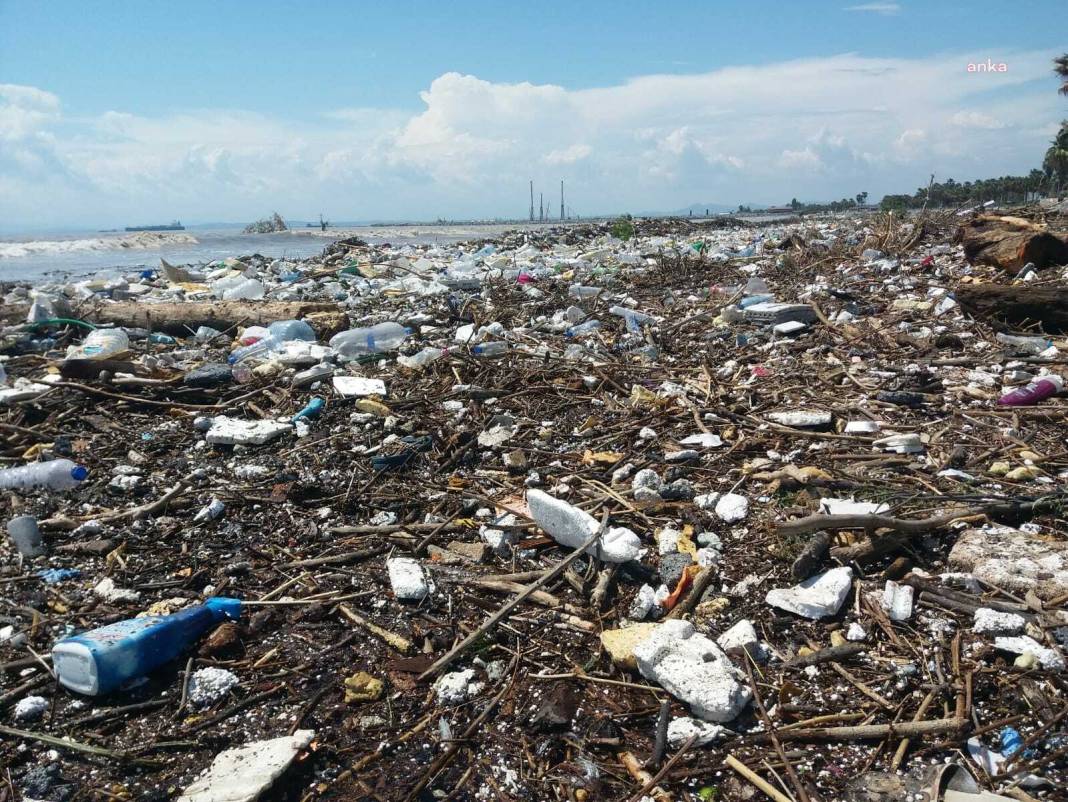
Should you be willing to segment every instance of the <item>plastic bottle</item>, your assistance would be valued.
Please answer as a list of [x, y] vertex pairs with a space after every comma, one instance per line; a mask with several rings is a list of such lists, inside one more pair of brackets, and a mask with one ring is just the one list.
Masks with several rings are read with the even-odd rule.
[[505, 342], [497, 341], [493, 342], [489, 342], [473, 346], [471, 350], [473, 354], [477, 356], [488, 357], [497, 356], [506, 353], [509, 349], [509, 344]]
[[1003, 333], [998, 333], [996, 336], [997, 341], [1007, 346], [1015, 353], [1030, 354], [1034, 355], [1040, 353], [1048, 348], [1053, 344], [1051, 340], [1041, 337], [1019, 336], [1008, 335]]
[[576, 285], [569, 286], [568, 293], [570, 297], [577, 298], [590, 298], [595, 297], [602, 292], [602, 288], [589, 286]]
[[29, 489], [41, 487], [53, 490], [68, 490], [76, 487], [88, 477], [88, 469], [67, 459], [56, 459], [45, 462], [41, 462], [0, 470], [0, 489]]
[[258, 340], [252, 344], [240, 347], [231, 352], [228, 361], [231, 365], [235, 365], [247, 361], [266, 357], [269, 353], [280, 350], [282, 344], [272, 336], [268, 336]]
[[412, 369], [419, 369], [438, 360], [448, 353], [448, 349], [428, 347], [411, 356], [402, 356], [398, 357], [397, 362], [403, 366]]
[[744, 309], [757, 304], [760, 303], [770, 302], [774, 300], [774, 296], [767, 294], [762, 294], [758, 295], [753, 295], [742, 298], [738, 304], [738, 306]]
[[1061, 376], [1054, 374], [1038, 377], [1024, 387], [1012, 391], [1000, 397], [997, 404], [1008, 406], [1028, 406], [1036, 404], [1063, 391], [1064, 382]]
[[295, 423], [300, 420], [313, 419], [319, 416], [324, 408], [325, 404], [324, 400], [320, 397], [313, 397], [306, 406], [292, 417], [291, 422]]
[[0, 387], [7, 386], [7, 374], [2, 362], [0, 364]]
[[164, 333], [153, 332], [148, 335], [148, 339], [150, 343], [172, 345], [176, 344], [175, 338]]
[[748, 279], [743, 291], [747, 295], [757, 295], [768, 294], [770, 290], [766, 282], [762, 277], [756, 276], [752, 276]]
[[341, 356], [355, 356], [363, 354], [380, 353], [395, 350], [413, 330], [395, 322], [384, 322], [368, 328], [358, 328], [341, 332], [330, 339], [329, 344]]
[[270, 335], [280, 342], [285, 342], [297, 340], [312, 342], [316, 342], [318, 338], [314, 329], [306, 322], [302, 320], [286, 320], [273, 322], [267, 327]]
[[565, 336], [570, 337], [575, 337], [585, 335], [593, 332], [597, 330], [601, 327], [601, 322], [595, 318], [575, 326], [569, 327], [565, 332]]
[[654, 322], [655, 318], [653, 316], [625, 307], [616, 305], [609, 308], [609, 313], [623, 318], [629, 331], [636, 333], [640, 332], [641, 325], [648, 323]]
[[167, 616], [150, 616], [128, 619], [59, 641], [52, 649], [53, 664], [58, 681], [70, 690], [93, 696], [108, 693], [127, 681], [139, 677], [176, 658], [188, 649], [204, 632], [225, 620], [240, 618], [242, 603], [237, 599], [216, 596], [204, 604], [184, 609]]
[[116, 328], [117, 329], [96, 329], [90, 332], [80, 345], [72, 346], [68, 349], [67, 358], [92, 359], [107, 359], [112, 358], [129, 350], [129, 338], [125, 330]]

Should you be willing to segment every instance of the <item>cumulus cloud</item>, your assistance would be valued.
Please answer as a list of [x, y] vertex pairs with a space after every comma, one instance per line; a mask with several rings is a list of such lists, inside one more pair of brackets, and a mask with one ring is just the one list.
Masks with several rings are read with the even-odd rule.
[[[295, 217], [327, 211], [333, 218], [523, 216], [528, 206], [527, 181], [552, 192], [565, 179], [570, 203], [581, 213], [673, 209], [694, 202], [782, 202], [787, 198], [821, 199], [868, 190], [872, 197], [913, 187], [932, 172], [961, 179], [1026, 171], [1038, 163], [1059, 118], [1055, 95], [1047, 83], [1050, 52], [994, 53], [1011, 67], [1008, 73], [967, 74], [965, 55], [946, 54], [905, 59], [871, 58], [853, 54], [720, 69], [702, 74], [640, 76], [612, 86], [576, 90], [550, 84], [496, 82], [452, 72], [436, 77], [420, 95], [417, 111], [340, 106], [303, 120], [233, 109], [187, 110], [151, 117], [121, 106], [89, 118], [65, 118], [60, 97], [40, 88], [0, 84], [0, 209], [0, 218], [9, 224], [116, 224], [129, 217], [242, 220], [276, 208]], [[1028, 121], [1005, 136], [1005, 120]]]

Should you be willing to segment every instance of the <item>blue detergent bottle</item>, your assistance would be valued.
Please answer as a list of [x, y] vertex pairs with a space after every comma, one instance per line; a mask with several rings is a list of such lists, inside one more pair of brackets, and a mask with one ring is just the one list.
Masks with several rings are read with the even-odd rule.
[[106, 694], [127, 681], [144, 675], [181, 655], [208, 629], [225, 620], [240, 618], [242, 603], [237, 598], [215, 597], [207, 600], [205, 604], [187, 608], [167, 616], [148, 616], [121, 621], [61, 640], [52, 649], [53, 664], [58, 681], [69, 689], [90, 696]]

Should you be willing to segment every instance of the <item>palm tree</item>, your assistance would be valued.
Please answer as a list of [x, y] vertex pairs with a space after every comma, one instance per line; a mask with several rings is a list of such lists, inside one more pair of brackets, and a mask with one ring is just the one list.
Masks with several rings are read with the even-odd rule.
[[1062, 81], [1059, 91], [1062, 94], [1068, 95], [1068, 52], [1054, 59], [1054, 71]]
[[1043, 172], [1052, 179], [1053, 186], [1059, 189], [1068, 185], [1068, 120], [1065, 120], [1047, 152], [1043, 161]]

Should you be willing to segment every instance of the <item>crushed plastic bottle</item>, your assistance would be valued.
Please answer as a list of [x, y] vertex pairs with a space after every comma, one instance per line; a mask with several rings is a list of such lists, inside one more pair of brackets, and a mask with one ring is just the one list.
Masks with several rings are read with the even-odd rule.
[[626, 324], [628, 330], [634, 333], [639, 333], [643, 324], [655, 322], [655, 318], [651, 315], [646, 314], [630, 308], [616, 305], [609, 308], [609, 313], [623, 318]]
[[238, 599], [222, 597], [207, 599], [205, 604], [187, 608], [166, 616], [148, 616], [128, 619], [60, 640], [52, 649], [53, 664], [58, 681], [70, 690], [93, 696], [108, 693], [127, 681], [144, 675], [183, 654], [204, 632], [227, 619], [240, 618], [242, 603]]
[[124, 329], [118, 328], [113, 329], [95, 329], [88, 334], [81, 344], [72, 346], [67, 350], [66, 359], [83, 359], [100, 360], [109, 359], [128, 351], [130, 346], [129, 337]]
[[88, 469], [67, 459], [55, 459], [49, 461], [29, 464], [0, 470], [0, 489], [31, 489], [41, 487], [53, 490], [69, 490], [77, 487], [88, 477]]
[[410, 356], [399, 356], [397, 359], [398, 364], [410, 369], [420, 369], [440, 359], [448, 353], [448, 349], [428, 347]]
[[392, 351], [397, 349], [406, 337], [412, 333], [412, 329], [395, 322], [384, 322], [371, 327], [351, 329], [340, 333], [331, 338], [329, 345], [341, 356], [348, 357]]
[[998, 401], [998, 405], [1011, 406], [1029, 406], [1034, 405], [1063, 391], [1064, 382], [1061, 376], [1054, 374], [1038, 377], [1024, 387], [1012, 391], [1000, 397]]
[[565, 332], [565, 336], [570, 337], [577, 337], [592, 333], [601, 327], [601, 322], [595, 318], [575, 326], [569, 327]]

